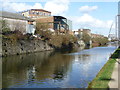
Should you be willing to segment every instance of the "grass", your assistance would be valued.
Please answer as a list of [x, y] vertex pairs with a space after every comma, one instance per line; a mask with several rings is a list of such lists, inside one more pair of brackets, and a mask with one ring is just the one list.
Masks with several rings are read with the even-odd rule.
[[108, 85], [109, 81], [112, 80], [111, 77], [116, 61], [116, 57], [117, 59], [120, 53], [120, 46], [113, 54], [107, 62], [100, 71], [97, 75], [93, 80], [93, 81], [89, 83], [88, 88], [109, 88]]
[[115, 51], [111, 57], [112, 58], [117, 59], [115, 58], [120, 58], [120, 45], [119, 48]]

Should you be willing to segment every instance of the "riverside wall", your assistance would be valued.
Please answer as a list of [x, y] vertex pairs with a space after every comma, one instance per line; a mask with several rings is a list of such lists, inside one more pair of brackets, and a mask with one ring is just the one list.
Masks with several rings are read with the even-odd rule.
[[51, 47], [45, 42], [41, 40], [23, 40], [17, 41], [6, 40], [2, 41], [2, 56], [15, 55], [17, 55], [25, 53], [31, 53], [35, 52], [44, 51], [53, 50], [53, 48]]

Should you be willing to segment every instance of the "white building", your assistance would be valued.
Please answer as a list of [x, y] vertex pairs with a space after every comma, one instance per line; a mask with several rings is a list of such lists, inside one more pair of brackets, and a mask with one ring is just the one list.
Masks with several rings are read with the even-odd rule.
[[34, 20], [31, 19], [23, 16], [21, 14], [8, 12], [4, 11], [0, 11], [0, 20], [5, 20], [7, 24], [11, 31], [19, 30], [20, 31], [24, 34], [26, 33], [30, 33], [34, 34], [35, 30], [35, 24]]

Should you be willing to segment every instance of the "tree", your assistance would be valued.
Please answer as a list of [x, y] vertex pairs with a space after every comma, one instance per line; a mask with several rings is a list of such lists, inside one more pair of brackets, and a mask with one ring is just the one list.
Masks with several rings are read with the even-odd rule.
[[86, 33], [83, 33], [82, 35], [82, 39], [86, 44], [89, 43], [89, 42], [91, 39], [90, 35]]
[[36, 29], [35, 34], [38, 34], [47, 39], [50, 39], [52, 34], [53, 33], [49, 30], [49, 26], [48, 23], [43, 23], [37, 22], [36, 25]]
[[0, 25], [1, 23], [0, 29], [1, 33], [5, 33], [9, 31], [10, 31], [10, 29], [6, 20], [0, 20]]

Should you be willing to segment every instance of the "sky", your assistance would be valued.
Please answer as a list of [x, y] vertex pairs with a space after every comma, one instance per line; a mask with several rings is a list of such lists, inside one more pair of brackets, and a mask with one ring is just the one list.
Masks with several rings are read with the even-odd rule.
[[[71, 20], [72, 20], [73, 30], [74, 31], [75, 31], [81, 28], [90, 29], [92, 33], [101, 34], [107, 36], [109, 33], [111, 25], [112, 26], [111, 33], [115, 33], [115, 18], [118, 12], [118, 0], [97, 0], [97, 2], [93, 0], [84, 0], [84, 3], [83, 0], [3, 0], [5, 1], [1, 3], [0, 8], [4, 11], [14, 12], [18, 12], [30, 9], [44, 9], [52, 12], [52, 16], [53, 15], [57, 16], [55, 15], [63, 16]], [[113, 27], [112, 24], [112, 22], [113, 23]]]

